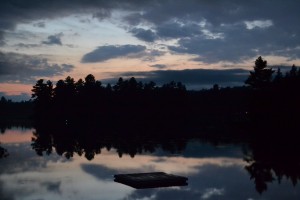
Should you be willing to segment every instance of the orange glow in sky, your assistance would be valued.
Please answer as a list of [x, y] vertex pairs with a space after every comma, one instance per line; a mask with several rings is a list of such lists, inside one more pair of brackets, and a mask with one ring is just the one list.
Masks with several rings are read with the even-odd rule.
[[16, 143], [31, 142], [31, 138], [33, 137], [33, 129], [23, 129], [23, 130], [19, 128], [20, 129], [7, 129], [5, 132], [5, 134], [0, 134], [0, 143], [6, 144], [11, 143]]

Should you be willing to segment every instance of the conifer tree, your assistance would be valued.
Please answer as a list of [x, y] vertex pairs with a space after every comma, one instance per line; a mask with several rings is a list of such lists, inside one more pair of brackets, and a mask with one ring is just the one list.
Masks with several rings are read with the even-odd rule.
[[266, 59], [264, 61], [260, 55], [256, 60], [255, 62], [254, 71], [251, 71], [249, 76], [248, 79], [244, 82], [254, 88], [258, 89], [268, 87], [271, 81], [272, 75], [274, 72], [275, 71], [271, 69], [273, 68], [268, 68]]

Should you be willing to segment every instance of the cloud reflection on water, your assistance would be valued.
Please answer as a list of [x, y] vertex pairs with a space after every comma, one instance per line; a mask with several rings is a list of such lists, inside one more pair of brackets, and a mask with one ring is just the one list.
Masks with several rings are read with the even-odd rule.
[[[21, 143], [7, 143], [2, 145], [9, 150], [10, 156], [0, 160], [0, 198], [5, 200], [34, 199], [52, 200], [61, 199], [139, 199], [148, 200], [175, 199], [250, 199], [298, 199], [299, 195], [299, 186], [292, 187], [285, 178], [280, 185], [275, 182], [268, 184], [268, 190], [261, 195], [256, 192], [253, 181], [249, 180], [249, 176], [244, 168], [247, 163], [242, 160], [242, 154], [240, 149], [227, 146], [220, 148], [210, 148], [204, 145], [196, 145], [197, 143], [188, 144], [185, 151], [180, 154], [173, 155], [159, 150], [153, 154], [138, 154], [133, 158], [128, 155], [119, 158], [115, 149], [108, 151], [104, 149], [91, 162], [77, 155], [69, 159], [53, 154], [41, 157], [36, 155], [36, 152], [30, 148], [30, 142], [25, 142]], [[117, 173], [129, 173], [147, 172], [151, 171], [162, 171], [189, 177], [188, 186], [139, 190], [117, 183], [113, 182], [113, 175]]]

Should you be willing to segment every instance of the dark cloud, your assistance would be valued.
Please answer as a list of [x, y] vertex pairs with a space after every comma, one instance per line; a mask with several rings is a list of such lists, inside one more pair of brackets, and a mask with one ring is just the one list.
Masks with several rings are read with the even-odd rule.
[[51, 19], [68, 16], [75, 14], [93, 14], [96, 18], [102, 19], [110, 16], [110, 11], [114, 9], [120, 9], [131, 10], [138, 7], [141, 8], [143, 4], [148, 5], [151, 3], [140, 2], [136, 1], [130, 2], [119, 0], [105, 1], [107, 0], [95, 0], [91, 1], [79, 0], [75, 0], [70, 4], [69, 0], [54, 1], [50, 0], [39, 1], [33, 0], [22, 0], [18, 1], [10, 0], [0, 1], [0, 30], [13, 30], [17, 24], [22, 23], [28, 23], [34, 21]]
[[110, 17], [110, 12], [115, 9], [130, 11], [126, 19], [132, 19], [132, 21], [149, 22], [157, 25], [173, 19], [184, 19], [196, 21], [200, 19], [207, 19], [214, 24], [231, 23], [240, 20], [254, 20], [268, 18], [273, 18], [280, 21], [284, 21], [291, 19], [292, 24], [297, 21], [299, 2], [293, 1], [284, 3], [280, 0], [266, 0], [262, 2], [258, 0], [243, 1], [237, 0], [222, 1], [222, 0], [211, 1], [203, 0], [193, 0], [183, 1], [179, 0], [153, 1], [134, 1], [113, 0], [109, 1], [103, 0], [86, 1], [82, 0], [73, 0], [71, 6], [68, 0], [55, 1], [47, 0], [42, 1], [30, 0], [24, 0], [18, 1], [9, 0], [1, 2], [1, 14], [2, 24], [10, 24], [5, 27], [13, 27], [18, 23], [22, 23], [30, 21], [66, 16], [71, 14], [92, 13], [97, 17], [97, 13], [101, 18]]
[[[146, 82], [153, 81], [159, 84], [163, 84], [172, 81], [179, 81], [187, 85], [189, 89], [200, 89], [210, 87], [214, 84], [218, 84], [223, 87], [228, 86], [242, 86], [249, 75], [249, 71], [242, 69], [225, 69], [221, 70], [205, 69], [187, 69], [183, 70], [160, 70], [145, 72], [128, 72], [119, 74], [114, 76], [135, 77], [139, 80]], [[103, 81], [113, 83], [117, 80], [112, 79], [108, 79]]]
[[155, 65], [150, 65], [150, 67], [157, 68], [158, 69], [162, 69], [167, 68], [167, 65], [161, 64], [153, 64]]
[[[188, 89], [193, 89], [197, 90], [205, 88], [211, 88], [213, 84], [218, 84], [222, 87], [233, 86], [242, 86], [247, 77], [249, 72], [245, 70], [240, 69], [232, 70], [206, 70], [198, 69], [196, 70], [161, 70], [146, 72], [130, 72], [114, 75], [115, 77], [120, 76], [129, 78], [130, 77], [136, 77], [140, 81], [146, 82], [153, 81], [160, 85], [172, 81], [181, 81], [186, 85]], [[102, 82], [109, 83], [114, 83], [117, 81], [114, 79], [107, 79]]]
[[146, 49], [146, 47], [141, 45], [109, 45], [105, 46], [101, 46], [96, 49], [93, 51], [84, 55], [81, 61], [81, 62], [85, 63], [102, 62], [111, 59], [123, 57], [135, 57], [134, 54], [137, 54], [145, 51]]
[[157, 61], [157, 57], [164, 55], [165, 55], [166, 52], [165, 51], [155, 50], [148, 50], [150, 49], [146, 50], [137, 54], [132, 55], [131, 58], [138, 58], [143, 61], [148, 62], [155, 62]]
[[77, 48], [79, 46], [71, 44], [69, 44], [64, 45], [70, 48]]
[[[73, 0], [71, 6], [68, 0], [55, 1], [47, 0], [42, 1], [30, 0], [22, 0], [18, 1], [9, 0], [0, 2], [0, 31], [13, 30], [17, 24], [69, 16], [73, 14], [91, 14], [100, 20], [112, 17], [112, 13], [116, 11], [122, 11], [123, 16], [122, 21], [134, 36], [141, 40], [148, 42], [153, 42], [159, 39], [179, 39], [178, 45], [169, 48], [176, 53], [181, 53], [192, 54], [199, 57], [195, 60], [207, 62], [231, 61], [235, 62], [258, 55], [274, 55], [283, 56], [293, 59], [300, 58], [300, 52], [297, 45], [300, 43], [300, 27], [298, 25], [300, 1], [264, 0], [266, 1], [254, 0], [245, 1], [235, 0], [230, 0], [226, 1], [218, 0], [213, 1], [201, 0], [192, 0], [184, 1], [178, 0], [152, 1], [94, 0], [95, 1]], [[48, 44], [61, 44], [60, 38], [53, 37], [44, 42]], [[0, 44], [4, 42], [0, 35]]]
[[[258, 55], [274, 55], [291, 57], [296, 58], [300, 58], [299, 50], [297, 50], [297, 46], [299, 38], [294, 37], [290, 37], [285, 32], [274, 26], [271, 26], [267, 28], [254, 28], [250, 30], [247, 29], [245, 24], [241, 23], [231, 25], [227, 25], [221, 28], [215, 28], [216, 33], [211, 32], [193, 37], [180, 38], [177, 46], [169, 46], [169, 50], [170, 50], [176, 53], [192, 54], [197, 56], [196, 61], [201, 61], [209, 63], [213, 63], [221, 61], [241, 62], [247, 59], [252, 58]], [[284, 35], [285, 39], [284, 43], [279, 37], [281, 37]], [[288, 45], [290, 49], [285, 49]], [[207, 38], [210, 36], [216, 38]], [[219, 33], [223, 33], [221, 37]], [[277, 34], [273, 34], [271, 33], [279, 33]]]
[[170, 38], [176, 38], [187, 37], [191, 37], [195, 35], [202, 35], [201, 28], [201, 26], [200, 25], [193, 22], [191, 23], [187, 21], [183, 21], [179, 22], [180, 21], [176, 21], [174, 22], [169, 22], [162, 24], [161, 24], [156, 28], [157, 32], [157, 35], [161, 38], [165, 38], [163, 39]]
[[111, 16], [111, 10], [109, 9], [99, 8], [98, 12], [97, 10], [96, 13], [93, 14], [93, 17], [98, 19], [101, 20], [102, 20]]
[[255, 0], [244, 2], [235, 0], [225, 1], [190, 1], [186, 2], [180, 1], [164, 1], [153, 5], [141, 13], [133, 13], [125, 19], [130, 24], [134, 25], [147, 23], [151, 25], [151, 29], [156, 32], [156, 37], [161, 39], [178, 38], [180, 42], [169, 49], [177, 53], [191, 54], [198, 56], [195, 60], [210, 63], [215, 63], [221, 61], [240, 62], [245, 59], [252, 58], [258, 55], [271, 55], [284, 56], [291, 59], [295, 59], [300, 58], [300, 52], [297, 46], [300, 42], [300, 28], [295, 26], [295, 20], [300, 17], [295, 8], [300, 5], [299, 1], [286, 4], [280, 1], [264, 1], [261, 5], [260, 2]]
[[145, 30], [147, 29], [137, 28], [135, 28], [130, 31], [135, 37], [136, 37], [141, 40], [148, 42], [154, 42], [157, 38], [157, 37], [156, 33], [149, 29]]
[[63, 33], [59, 33], [57, 34], [48, 36], [47, 40], [46, 41], [42, 41], [43, 44], [52, 45], [62, 45], [61, 38], [63, 35]]
[[4, 33], [3, 30], [2, 32], [0, 28], [0, 47], [5, 45], [6, 44], [4, 40]]
[[34, 23], [33, 26], [41, 28], [45, 28], [45, 22], [36, 22], [38, 23]]
[[15, 45], [16, 47], [23, 48], [32, 48], [39, 47], [42, 45], [38, 44], [31, 44], [19, 43]]
[[55, 182], [42, 182], [41, 185], [42, 186], [46, 187], [47, 191], [60, 194], [61, 192], [60, 190], [61, 182], [59, 181]]
[[31, 56], [22, 54], [12, 53], [6, 53], [0, 52], [0, 82], [24, 83], [31, 83], [35, 82], [37, 78], [44, 77], [49, 77], [57, 75], [62, 75], [63, 73], [72, 71], [74, 67], [73, 65], [65, 64], [53, 64], [49, 63], [47, 59], [40, 56]]
[[133, 58], [138, 58], [144, 61], [149, 62], [155, 62], [157, 57], [165, 55], [166, 52], [165, 51], [157, 50], [152, 50], [146, 49], [148, 50], [138, 53], [140, 54], [133, 55]]

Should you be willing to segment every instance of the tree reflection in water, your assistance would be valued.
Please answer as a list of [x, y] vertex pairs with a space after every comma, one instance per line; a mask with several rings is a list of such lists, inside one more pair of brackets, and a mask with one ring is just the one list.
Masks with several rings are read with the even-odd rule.
[[[144, 128], [134, 125], [131, 127], [128, 126], [123, 129], [124, 126], [115, 126], [104, 124], [99, 125], [98, 122], [89, 121], [88, 123], [76, 123], [72, 125], [71, 124], [57, 123], [52, 123], [48, 125], [44, 123], [40, 123], [36, 125], [36, 130], [33, 134], [35, 136], [32, 141], [32, 147], [38, 155], [51, 154], [55, 148], [56, 153], [67, 158], [71, 158], [75, 153], [81, 156], [84, 155], [88, 160], [92, 160], [96, 154], [100, 154], [103, 147], [110, 151], [113, 147], [121, 158], [123, 154], [129, 154], [132, 158], [137, 154], [148, 152], [149, 153], [153, 153], [158, 148], [159, 148], [172, 153], [178, 153], [184, 149], [191, 135], [188, 134], [178, 137], [178, 134], [173, 134], [177, 131], [181, 131], [180, 127], [176, 127], [171, 129], [165, 130], [164, 134], [156, 129], [150, 129], [150, 124], [145, 126], [149, 128]], [[171, 130], [172, 134], [165, 134]]]
[[[52, 123], [48, 125], [44, 123], [40, 123], [36, 124], [36, 130], [31, 145], [38, 155], [51, 154], [55, 150], [57, 154], [65, 157], [70, 158], [77, 154], [91, 161], [97, 154], [101, 154], [101, 149], [105, 148], [108, 150], [115, 149], [119, 157], [125, 154], [133, 157], [137, 154], [146, 153], [152, 153], [159, 149], [172, 153], [179, 153], [183, 151], [190, 140], [198, 140], [204, 142], [208, 142], [214, 145], [218, 145], [226, 143], [240, 143], [245, 142], [240, 140], [234, 142], [214, 137], [209, 138], [199, 134], [193, 134], [184, 130], [179, 124], [173, 124], [170, 129], [159, 127], [160, 130], [149, 124], [143, 124], [144, 127], [137, 124], [130, 126], [113, 125], [108, 123], [99, 125], [99, 122], [93, 122], [83, 123]], [[267, 190], [267, 184], [276, 181], [280, 182], [285, 177], [292, 182], [295, 187], [300, 177], [300, 161], [298, 153], [300, 148], [297, 144], [287, 143], [275, 143], [271, 145], [265, 141], [256, 142], [252, 141], [246, 146], [244, 154], [244, 159], [247, 163], [245, 169], [249, 172], [250, 176], [254, 181], [257, 192], [261, 193]]]
[[6, 149], [0, 146], [0, 158], [3, 158], [8, 156], [8, 153]]
[[254, 180], [256, 186], [256, 190], [261, 193], [267, 190], [267, 184], [277, 180], [279, 184], [284, 177], [291, 181], [295, 187], [300, 177], [300, 158], [298, 153], [300, 149], [299, 145], [295, 143], [289, 142], [290, 143], [280, 142], [282, 143], [277, 142], [271, 145], [265, 145], [269, 143], [259, 142], [249, 144], [250, 148], [248, 152], [245, 152], [245, 159], [249, 164], [244, 168], [250, 173], [250, 178]]

